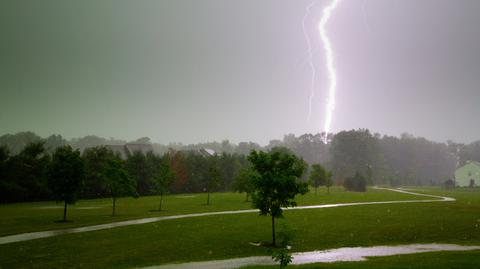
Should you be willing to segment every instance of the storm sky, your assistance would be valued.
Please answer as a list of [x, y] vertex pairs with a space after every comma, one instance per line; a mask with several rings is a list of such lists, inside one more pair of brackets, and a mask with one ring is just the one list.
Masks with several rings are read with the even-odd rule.
[[[315, 96], [311, 121], [307, 123], [310, 69], [307, 60], [307, 46], [302, 27], [302, 19], [311, 1], [289, 0], [162, 0], [114, 0], [50, 1], [1, 0], [0, 5], [0, 134], [31, 130], [43, 136], [57, 133], [69, 138], [92, 134], [129, 140], [144, 136], [161, 143], [176, 142], [189, 143], [228, 139], [234, 142], [252, 141], [264, 144], [287, 133], [301, 134], [322, 132], [324, 122], [327, 84], [324, 53], [316, 27], [327, 0], [317, 0], [306, 23], [312, 43], [317, 76]], [[341, 0], [326, 28], [332, 42], [338, 79], [337, 99], [332, 128], [334, 132], [355, 128], [366, 128], [383, 134], [398, 135], [405, 132], [437, 141], [469, 142], [480, 139], [480, 0]]]

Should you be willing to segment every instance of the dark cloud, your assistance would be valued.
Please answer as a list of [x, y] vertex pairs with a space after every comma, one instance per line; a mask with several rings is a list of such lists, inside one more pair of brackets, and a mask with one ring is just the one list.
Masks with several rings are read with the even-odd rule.
[[[33, 130], [42, 135], [60, 133], [70, 137], [92, 134], [130, 139], [148, 135], [157, 142], [194, 142], [227, 138], [234, 141], [251, 140], [263, 143], [287, 133], [320, 132], [323, 126], [326, 80], [322, 48], [316, 35], [316, 22], [326, 1], [317, 1], [308, 24], [314, 45], [315, 63], [317, 67], [317, 89], [311, 123], [307, 122], [309, 68], [305, 61], [306, 46], [301, 23], [308, 1], [226, 1], [222, 0], [122, 1], [30, 1], [25, 0], [0, 2], [0, 133]], [[327, 27], [334, 46], [339, 80], [337, 102], [333, 125], [333, 131], [362, 127], [389, 134], [408, 132], [440, 141], [450, 139], [467, 142], [480, 138], [480, 125], [476, 124], [480, 112], [478, 83], [480, 79], [480, 18], [477, 13], [480, 8], [480, 1], [422, 0], [418, 1], [380, 0], [350, 1], [342, 0]]]

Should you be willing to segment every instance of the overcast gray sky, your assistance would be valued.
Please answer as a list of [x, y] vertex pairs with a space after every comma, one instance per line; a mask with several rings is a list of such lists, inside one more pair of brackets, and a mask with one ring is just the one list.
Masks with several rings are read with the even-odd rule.
[[[235, 142], [251, 140], [264, 144], [287, 133], [315, 133], [323, 131], [327, 83], [324, 52], [316, 29], [322, 9], [329, 1], [317, 0], [306, 23], [313, 46], [317, 78], [312, 120], [307, 122], [310, 70], [306, 60], [307, 45], [302, 29], [302, 19], [311, 1], [289, 0], [179, 0], [149, 1], [93, 0], [71, 1], [1, 0], [0, 8], [0, 134], [29, 130], [45, 136], [56, 132], [70, 138], [91, 134], [126, 139], [148, 136], [158, 142], [199, 142], [227, 139]], [[404, 131], [438, 141], [454, 140], [467, 143], [480, 138], [480, 15], [480, 0], [341, 0], [327, 26], [332, 42], [338, 78], [337, 103], [332, 126], [334, 132], [346, 129], [365, 128], [384, 134], [398, 135]]]

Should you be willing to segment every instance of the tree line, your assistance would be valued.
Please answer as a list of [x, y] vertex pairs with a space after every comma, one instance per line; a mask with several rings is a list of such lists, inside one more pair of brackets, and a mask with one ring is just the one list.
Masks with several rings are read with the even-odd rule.
[[[17, 154], [11, 154], [7, 146], [0, 146], [0, 202], [19, 202], [49, 200], [56, 198], [58, 184], [49, 184], [56, 178], [67, 177], [62, 174], [58, 161], [63, 153], [67, 159], [73, 163], [77, 158], [83, 169], [76, 172], [82, 175], [81, 185], [75, 194], [76, 198], [86, 199], [90, 198], [119, 197], [126, 195], [136, 196], [155, 195], [162, 196], [167, 193], [211, 192], [232, 190], [234, 186], [234, 179], [241, 169], [247, 166], [248, 162], [244, 155], [226, 153], [208, 156], [203, 155], [197, 151], [178, 151], [172, 150], [162, 155], [151, 152], [144, 153], [137, 151], [127, 155], [125, 159], [104, 145], [85, 149], [82, 153], [68, 145], [61, 146], [50, 152], [46, 149], [46, 141], [30, 142]], [[79, 155], [74, 158], [70, 155]]]
[[407, 134], [396, 137], [373, 134], [367, 130], [361, 129], [337, 133], [332, 140], [329, 151], [331, 156], [328, 166], [332, 170], [336, 182], [344, 182], [348, 177], [364, 178], [368, 184], [380, 185], [385, 184], [394, 186], [407, 185], [441, 185], [447, 180], [453, 178], [459, 155], [446, 144], [433, 142], [423, 138], [417, 138]]
[[[242, 142], [235, 144], [227, 141], [186, 145], [182, 144], [172, 144], [164, 145], [150, 142], [150, 138], [144, 137], [132, 142], [150, 144], [152, 153], [133, 153], [129, 155], [124, 164], [129, 174], [135, 181], [139, 196], [152, 194], [153, 184], [152, 168], [156, 158], [168, 156], [170, 165], [175, 172], [175, 179], [168, 191], [175, 193], [192, 192], [202, 192], [212, 189], [224, 191], [239, 187], [234, 182], [235, 175], [247, 177], [249, 172], [240, 173], [243, 167], [248, 166], [246, 157], [252, 150], [267, 151], [277, 147], [285, 147], [309, 164], [319, 164], [332, 172], [331, 184], [344, 185], [348, 178], [360, 178], [370, 184], [409, 185], [440, 185], [453, 177], [455, 169], [470, 160], [480, 161], [480, 141], [465, 145], [449, 141], [444, 144], [402, 133], [400, 137], [382, 136], [365, 129], [358, 129], [331, 134], [327, 137], [323, 134], [286, 135], [282, 140], [272, 140], [264, 146], [251, 142]], [[95, 136], [88, 136], [68, 140], [59, 135], [52, 135], [44, 139], [32, 132], [22, 132], [0, 136], [0, 144], [4, 147], [0, 157], [4, 167], [0, 173], [1, 201], [18, 201], [41, 200], [49, 197], [48, 188], [45, 188], [41, 176], [51, 154], [59, 147], [69, 145], [74, 149], [78, 149], [85, 161], [95, 167], [95, 161], [89, 161], [103, 156], [96, 156], [90, 149], [110, 145], [122, 145], [129, 142], [112, 138], [108, 139]], [[94, 174], [90, 174], [81, 197], [86, 198], [105, 197], [106, 193], [101, 182]], [[216, 158], [208, 158], [197, 153], [200, 148], [209, 148], [218, 153]], [[219, 173], [219, 184], [207, 185], [210, 173]], [[211, 162], [216, 162], [219, 171], [210, 171]], [[43, 148], [28, 146], [38, 142], [43, 142]], [[313, 168], [308, 166], [307, 172], [311, 172]], [[323, 143], [326, 137], [329, 143]], [[9, 190], [6, 195], [3, 190]]]
[[[1, 180], [2, 200], [15, 200], [19, 194], [32, 195], [38, 192], [34, 197], [40, 199], [48, 197], [64, 204], [62, 223], [67, 221], [67, 207], [86, 195], [93, 195], [112, 198], [112, 216], [115, 216], [117, 199], [124, 196], [138, 197], [140, 193], [149, 194], [154, 193], [160, 196], [158, 210], [162, 210], [163, 195], [169, 191], [176, 181], [185, 188], [182, 176], [197, 175], [203, 182], [203, 191], [207, 192], [207, 206], [210, 201], [210, 193], [228, 185], [228, 176], [235, 176], [234, 189], [252, 196], [252, 205], [259, 209], [260, 215], [267, 215], [271, 216], [272, 238], [272, 245], [276, 246], [275, 220], [283, 216], [283, 208], [296, 206], [295, 195], [308, 193], [308, 183], [302, 180], [308, 164], [287, 149], [278, 147], [266, 152], [252, 150], [248, 156], [223, 154], [206, 156], [189, 151], [184, 157], [182, 152], [170, 152], [161, 156], [149, 151], [146, 155], [137, 151], [123, 159], [106, 146], [98, 146], [87, 149], [82, 153], [68, 145], [58, 147], [51, 154], [46, 151], [44, 141], [28, 143], [17, 155], [10, 155], [7, 147], [0, 146], [0, 172], [2, 177], [9, 180]], [[313, 167], [314, 172], [310, 176], [310, 181], [317, 187], [322, 184], [328, 184], [331, 173], [318, 164]], [[185, 162], [179, 166], [180, 160], [189, 160], [190, 167]], [[241, 160], [246, 161], [241, 168]], [[195, 168], [183, 171], [186, 167]], [[28, 195], [21, 198], [28, 199]]]

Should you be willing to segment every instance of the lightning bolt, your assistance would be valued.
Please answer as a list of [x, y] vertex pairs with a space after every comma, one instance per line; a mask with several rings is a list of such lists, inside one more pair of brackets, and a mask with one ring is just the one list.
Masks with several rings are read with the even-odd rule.
[[304, 34], [307, 45], [307, 54], [308, 64], [311, 70], [311, 73], [309, 89], [310, 93], [309, 100], [309, 106], [307, 120], [309, 123], [311, 119], [312, 108], [312, 105], [313, 99], [315, 95], [315, 83], [316, 71], [313, 59], [312, 45], [311, 40], [308, 33], [306, 29], [306, 21], [310, 13], [311, 8], [315, 5], [315, 1], [312, 1], [309, 6], [307, 6], [305, 14], [302, 21], [303, 33]]
[[325, 52], [327, 72], [329, 82], [328, 89], [328, 95], [327, 99], [325, 119], [324, 126], [325, 136], [324, 141], [325, 145], [328, 141], [327, 137], [330, 132], [331, 128], [333, 114], [335, 107], [335, 99], [337, 83], [336, 69], [335, 71], [333, 52], [330, 40], [327, 35], [326, 26], [331, 16], [332, 12], [336, 7], [340, 0], [332, 0], [323, 10], [321, 19], [318, 25], [318, 28]]

